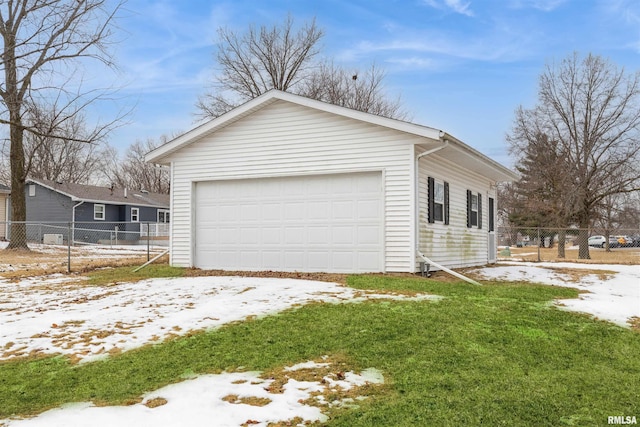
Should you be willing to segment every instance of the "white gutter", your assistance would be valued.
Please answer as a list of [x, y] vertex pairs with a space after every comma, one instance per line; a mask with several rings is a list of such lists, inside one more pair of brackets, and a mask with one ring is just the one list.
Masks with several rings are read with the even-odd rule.
[[85, 203], [85, 201], [80, 201], [80, 202], [73, 206], [72, 209], [72, 236], [68, 236], [72, 238], [71, 243], [75, 243], [75, 218], [76, 208]]
[[[420, 204], [419, 191], [419, 160], [424, 157], [446, 148], [449, 144], [448, 139], [444, 139], [442, 145], [428, 150], [416, 156], [415, 165], [415, 178], [416, 182], [415, 189], [415, 201], [416, 205], [415, 208], [416, 234], [419, 235], [419, 228], [420, 224], [419, 217], [419, 208]], [[419, 243], [419, 236], [416, 236], [416, 254], [427, 263], [436, 267], [460, 279], [472, 284], [481, 286], [481, 284], [434, 261], [425, 256], [420, 250]]]

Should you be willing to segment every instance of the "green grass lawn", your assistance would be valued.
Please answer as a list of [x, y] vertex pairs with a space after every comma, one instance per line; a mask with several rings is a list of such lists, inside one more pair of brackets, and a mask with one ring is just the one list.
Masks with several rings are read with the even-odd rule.
[[352, 276], [348, 284], [355, 288], [428, 292], [446, 297], [442, 300], [414, 302], [374, 301], [357, 304], [313, 304], [268, 317], [232, 324], [210, 332], [201, 333], [128, 352], [103, 361], [72, 365], [63, 357], [0, 363], [0, 418], [18, 414], [33, 414], [67, 402], [91, 400], [100, 404], [122, 404], [150, 391], [194, 374], [218, 372], [242, 367], [246, 370], [270, 370], [327, 355], [339, 355], [347, 359], [355, 371], [373, 366], [382, 371], [388, 384], [354, 409], [337, 409], [330, 413], [329, 426], [518, 426], [607, 425], [607, 416], [626, 415], [640, 417], [640, 333], [551, 307], [554, 298], [577, 298], [577, 291], [572, 289], [507, 283], [487, 283], [481, 287], [462, 283], [442, 283], [429, 280], [378, 276]]

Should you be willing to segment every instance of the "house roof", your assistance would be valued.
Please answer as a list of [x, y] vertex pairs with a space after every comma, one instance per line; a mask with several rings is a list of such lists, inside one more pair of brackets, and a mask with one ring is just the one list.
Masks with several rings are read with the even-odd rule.
[[0, 194], [10, 194], [10, 188], [2, 184], [0, 184]]
[[514, 172], [476, 150], [454, 137], [441, 130], [426, 126], [380, 116], [343, 107], [277, 90], [271, 90], [238, 107], [187, 132], [148, 153], [145, 157], [146, 161], [155, 163], [166, 164], [170, 155], [184, 147], [231, 124], [277, 101], [284, 101], [349, 118], [373, 124], [424, 138], [420, 145], [424, 144], [427, 149], [435, 147], [438, 142], [447, 142], [446, 147], [438, 151], [437, 155], [449, 159], [470, 170], [488, 177], [495, 181], [511, 181], [519, 179]]
[[61, 183], [49, 180], [35, 179], [27, 179], [27, 183], [34, 183], [69, 197], [74, 201], [80, 202], [81, 201], [105, 204], [143, 206], [163, 208], [169, 208], [170, 203], [169, 195], [118, 188], [112, 190], [108, 187], [103, 187], [70, 183]]

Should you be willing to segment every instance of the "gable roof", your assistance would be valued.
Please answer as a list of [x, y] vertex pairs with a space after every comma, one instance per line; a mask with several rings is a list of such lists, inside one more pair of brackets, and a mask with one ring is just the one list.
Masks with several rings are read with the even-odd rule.
[[446, 147], [438, 152], [439, 157], [449, 158], [462, 166], [482, 174], [496, 181], [512, 181], [518, 178], [514, 172], [443, 131], [430, 127], [376, 115], [343, 107], [277, 90], [271, 90], [224, 114], [200, 125], [148, 153], [145, 157], [146, 162], [161, 163], [168, 163], [167, 159], [171, 154], [192, 143], [225, 127], [277, 101], [284, 101], [345, 117], [395, 130], [424, 138], [424, 143], [427, 149], [434, 147], [434, 143], [447, 141]]
[[70, 183], [61, 183], [49, 180], [35, 179], [27, 179], [27, 184], [31, 183], [36, 184], [69, 197], [74, 201], [81, 201], [104, 204], [142, 206], [162, 208], [168, 209], [170, 205], [169, 195], [163, 194], [130, 190], [126, 190], [127, 194], [125, 198], [125, 189], [115, 188], [112, 190], [108, 187], [103, 187]]
[[0, 193], [5, 194], [10, 194], [10, 188], [2, 184], [0, 184]]

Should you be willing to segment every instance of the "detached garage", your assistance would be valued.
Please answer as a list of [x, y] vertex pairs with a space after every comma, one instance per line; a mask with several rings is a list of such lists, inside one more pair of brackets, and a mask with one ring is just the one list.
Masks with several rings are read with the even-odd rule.
[[492, 260], [492, 227], [496, 182], [516, 179], [512, 172], [449, 135], [436, 129], [368, 114], [278, 91], [271, 91], [182, 135], [148, 154], [147, 161], [171, 166], [171, 265], [211, 269], [260, 271], [265, 270], [312, 272], [415, 272], [424, 260], [449, 267], [484, 264]]

